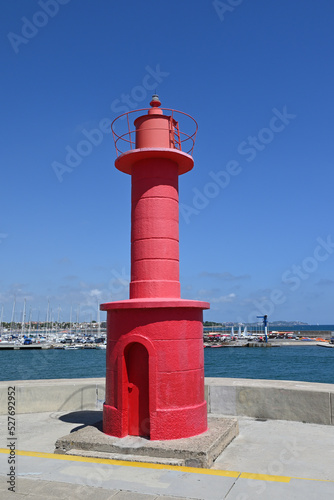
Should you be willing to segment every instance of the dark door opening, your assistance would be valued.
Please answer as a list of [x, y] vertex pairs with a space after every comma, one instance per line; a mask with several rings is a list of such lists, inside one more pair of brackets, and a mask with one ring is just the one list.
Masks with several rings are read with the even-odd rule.
[[149, 357], [146, 349], [141, 343], [133, 343], [128, 345], [125, 351], [125, 359], [128, 383], [128, 434], [131, 435], [149, 437], [150, 433], [149, 406], [149, 370], [148, 363]]

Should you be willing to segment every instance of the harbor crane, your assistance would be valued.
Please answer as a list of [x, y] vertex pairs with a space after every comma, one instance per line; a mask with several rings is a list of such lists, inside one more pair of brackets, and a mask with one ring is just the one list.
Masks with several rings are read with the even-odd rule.
[[268, 336], [267, 327], [268, 323], [267, 319], [267, 315], [263, 315], [265, 316], [257, 316], [257, 318], [262, 318], [263, 320], [264, 331], [265, 337], [265, 341], [267, 344], [268, 340]]

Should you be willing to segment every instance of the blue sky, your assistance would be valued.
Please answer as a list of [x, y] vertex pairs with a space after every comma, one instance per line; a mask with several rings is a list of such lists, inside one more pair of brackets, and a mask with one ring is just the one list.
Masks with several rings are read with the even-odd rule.
[[210, 301], [211, 309], [205, 313], [204, 320], [252, 322], [256, 315], [268, 314], [270, 320], [294, 320], [324, 324], [334, 323], [333, 132], [333, 93], [334, 5], [331, 0], [275, 1], [262, 0], [190, 1], [130, 1], [126, 2], [82, 0], [15, 0], [2, 3], [0, 50], [2, 63], [1, 121], [0, 302], [5, 320], [9, 320], [16, 295], [16, 320], [20, 320], [25, 297], [33, 319], [45, 319], [48, 300], [55, 319], [69, 320], [70, 305], [76, 312], [80, 306], [80, 321], [96, 319], [97, 303], [127, 298], [130, 267], [130, 178], [114, 168], [115, 153], [113, 141], [106, 125], [122, 112], [148, 106], [152, 92], [157, 91], [164, 106], [190, 113], [200, 125], [194, 152], [195, 169], [180, 178], [180, 270], [182, 297]]

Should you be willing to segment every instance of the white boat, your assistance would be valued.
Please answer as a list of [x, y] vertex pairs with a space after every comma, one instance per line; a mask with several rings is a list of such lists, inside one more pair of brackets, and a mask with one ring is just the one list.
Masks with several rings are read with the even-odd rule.
[[334, 348], [334, 338], [332, 337], [329, 342], [318, 342], [316, 345], [318, 346], [330, 348]]

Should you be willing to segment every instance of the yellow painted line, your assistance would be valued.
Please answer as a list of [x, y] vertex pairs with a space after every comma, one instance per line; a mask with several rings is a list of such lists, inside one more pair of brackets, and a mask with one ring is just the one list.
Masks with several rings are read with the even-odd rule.
[[[61, 460], [80, 462], [104, 464], [133, 467], [146, 468], [161, 470], [174, 470], [183, 472], [196, 473], [219, 476], [231, 477], [236, 478], [240, 476], [240, 472], [209, 469], [191, 467], [160, 464], [141, 462], [132, 462], [119, 460], [77, 456], [73, 455], [69, 455], [46, 453], [42, 452], [22, 451], [16, 450], [16, 455], [23, 456]], [[0, 453], [4, 453], [8, 454], [9, 450], [0, 448]]]
[[314, 481], [323, 482], [327, 482], [334, 483], [334, 480], [320, 479], [309, 478], [295, 477], [291, 477], [291, 479], [300, 480]]
[[[160, 464], [141, 462], [134, 462], [119, 460], [88, 457], [40, 452], [16, 450], [16, 455], [22, 456], [78, 462], [113, 465], [132, 467], [161, 470], [170, 470], [184, 472], [226, 477], [245, 479], [249, 479], [274, 482], [289, 483], [292, 479], [316, 481], [327, 482], [334, 482], [333, 480], [327, 480], [307, 478], [283, 476], [265, 474], [249, 473], [237, 471], [230, 471], [215, 469], [210, 469]], [[0, 453], [5, 454], [9, 454], [9, 449], [0, 448]]]
[[288, 483], [292, 480], [299, 480], [312, 481], [327, 482], [334, 483], [334, 480], [321, 479], [311, 478], [288, 476], [282, 476], [266, 474], [248, 473], [244, 472], [240, 474], [240, 479], [252, 479], [257, 480], [277, 482]]
[[292, 478], [287, 476], [282, 476], [265, 474], [249, 473], [241, 473], [240, 478], [241, 479], [251, 479], [265, 481], [280, 482], [285, 483], [289, 483]]

